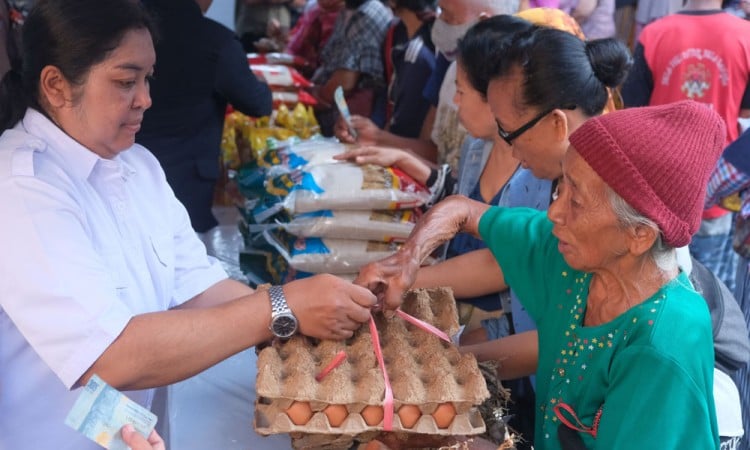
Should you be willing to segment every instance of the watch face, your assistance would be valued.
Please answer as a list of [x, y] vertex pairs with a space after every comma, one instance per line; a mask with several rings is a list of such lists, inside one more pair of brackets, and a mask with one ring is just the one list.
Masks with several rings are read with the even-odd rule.
[[293, 315], [289, 314], [281, 314], [273, 320], [272, 327], [272, 331], [274, 335], [280, 338], [287, 338], [292, 336], [296, 332], [297, 328], [297, 320]]

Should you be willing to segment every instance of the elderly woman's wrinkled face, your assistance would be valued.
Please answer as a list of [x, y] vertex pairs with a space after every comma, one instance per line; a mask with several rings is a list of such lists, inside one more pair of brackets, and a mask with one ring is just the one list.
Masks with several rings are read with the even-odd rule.
[[[555, 131], [551, 112], [545, 116], [511, 142], [514, 157], [521, 161], [522, 166], [529, 169], [537, 178], [554, 180], [560, 176], [560, 163], [568, 145], [566, 141], [560, 142]], [[519, 69], [513, 69], [509, 75], [491, 81], [488, 88], [488, 101], [497, 126], [510, 133], [515, 132], [538, 116], [542, 112], [532, 108], [520, 108], [522, 96], [522, 75]]]
[[473, 137], [491, 140], [495, 137], [496, 127], [489, 105], [482, 95], [478, 91], [474, 89], [469, 80], [466, 71], [461, 63], [458, 63], [456, 69], [456, 91], [453, 100], [458, 109], [458, 116], [461, 123]]
[[111, 158], [134, 144], [136, 133], [139, 131], [145, 110], [151, 106], [148, 78], [153, 72], [155, 61], [155, 54], [150, 33], [145, 29], [127, 31], [119, 45], [101, 62], [91, 67], [82, 85], [72, 87], [73, 99], [64, 106], [54, 111], [54, 118], [65, 132], [88, 149], [105, 158]]
[[563, 159], [562, 169], [563, 175], [558, 184], [557, 197], [548, 209], [548, 217], [553, 223], [553, 235], [559, 239], [558, 249], [568, 264], [576, 270], [591, 271], [607, 267], [628, 251], [628, 235], [626, 229], [621, 225], [612, 209], [608, 194], [608, 188], [604, 182], [580, 155], [571, 146]]

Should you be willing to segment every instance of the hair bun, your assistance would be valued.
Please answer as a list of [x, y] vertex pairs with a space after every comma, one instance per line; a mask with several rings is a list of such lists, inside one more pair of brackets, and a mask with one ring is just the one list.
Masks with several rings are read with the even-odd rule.
[[630, 52], [624, 44], [618, 40], [613, 38], [586, 41], [585, 45], [585, 49], [593, 71], [596, 77], [607, 87], [615, 87], [621, 84], [625, 79], [633, 63]]

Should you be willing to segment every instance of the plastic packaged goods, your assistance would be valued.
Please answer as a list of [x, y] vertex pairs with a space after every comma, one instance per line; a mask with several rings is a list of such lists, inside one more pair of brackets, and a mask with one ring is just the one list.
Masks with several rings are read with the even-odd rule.
[[[257, 398], [254, 427], [259, 434], [291, 433], [293, 447], [298, 448], [350, 448], [355, 441], [367, 442], [384, 431], [410, 434], [451, 436], [481, 434], [486, 428], [476, 407], [489, 396], [485, 381], [472, 354], [460, 354], [457, 347], [395, 316], [389, 319], [377, 313], [375, 320], [377, 340], [373, 339], [372, 329], [365, 326], [359, 329], [352, 338], [345, 341], [319, 341], [298, 335], [285, 342], [277, 341], [259, 353], [256, 384]], [[403, 311], [452, 335], [459, 330], [455, 302], [450, 290], [439, 288], [407, 292], [402, 308]], [[385, 385], [390, 385], [393, 403], [384, 402]], [[332, 368], [328, 367], [343, 351], [347, 357]], [[384, 367], [379, 365], [375, 350], [378, 341]]]
[[306, 107], [298, 102], [291, 111], [286, 105], [279, 105], [271, 117], [251, 118], [237, 111], [226, 114], [221, 144], [223, 165], [230, 169], [238, 169], [241, 165], [254, 162], [268, 150], [269, 142], [276, 146], [285, 145], [291, 138], [306, 139], [313, 137], [319, 132], [319, 126], [311, 107]]
[[391, 255], [399, 248], [399, 244], [383, 242], [349, 239], [313, 238], [295, 238], [287, 233], [267, 231], [262, 233], [269, 244], [273, 246], [288, 263], [293, 268], [297, 271], [315, 273], [347, 274], [357, 272], [363, 265], [382, 259]]
[[386, 168], [374, 165], [358, 165], [346, 162], [340, 162], [336, 164], [322, 164], [278, 176], [267, 180], [266, 191], [272, 195], [285, 196], [283, 207], [292, 214], [324, 210], [385, 210], [408, 209], [420, 206], [429, 200], [430, 194], [428, 190], [403, 172], [396, 168]]
[[267, 83], [270, 87], [295, 88], [307, 88], [312, 86], [312, 83], [303, 76], [294, 68], [284, 65], [262, 64], [250, 64], [250, 68], [256, 76]]
[[277, 224], [286, 231], [298, 237], [311, 237], [345, 239], [353, 239], [388, 242], [403, 242], [409, 236], [421, 213], [417, 208], [408, 210], [384, 211], [334, 211], [326, 210], [296, 215], [286, 222], [277, 219]]
[[282, 142], [270, 141], [268, 150], [257, 159], [257, 166], [267, 169], [276, 169], [278, 173], [289, 172], [293, 169], [302, 168], [309, 168], [317, 165], [328, 164], [335, 164], [339, 162], [332, 157], [336, 155], [345, 152], [347, 147], [334, 139], [321, 137], [302, 141], [291, 139]]

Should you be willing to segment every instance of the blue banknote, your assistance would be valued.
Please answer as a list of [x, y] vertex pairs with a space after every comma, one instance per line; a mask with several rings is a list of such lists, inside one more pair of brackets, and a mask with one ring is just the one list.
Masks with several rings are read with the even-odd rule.
[[65, 420], [65, 424], [76, 430], [103, 447], [112, 450], [127, 450], [128, 446], [122, 441], [120, 430], [126, 424], [132, 424], [137, 431], [144, 436], [148, 436], [154, 428], [157, 418], [152, 412], [131, 400], [117, 390], [113, 388], [96, 375], [93, 375], [82, 391]]
[[337, 106], [339, 110], [341, 115], [345, 121], [347, 123], [350, 135], [355, 139], [357, 139], [357, 133], [353, 126], [350, 112], [344, 96], [343, 90], [341, 86], [338, 86], [334, 92], [334, 99]]

